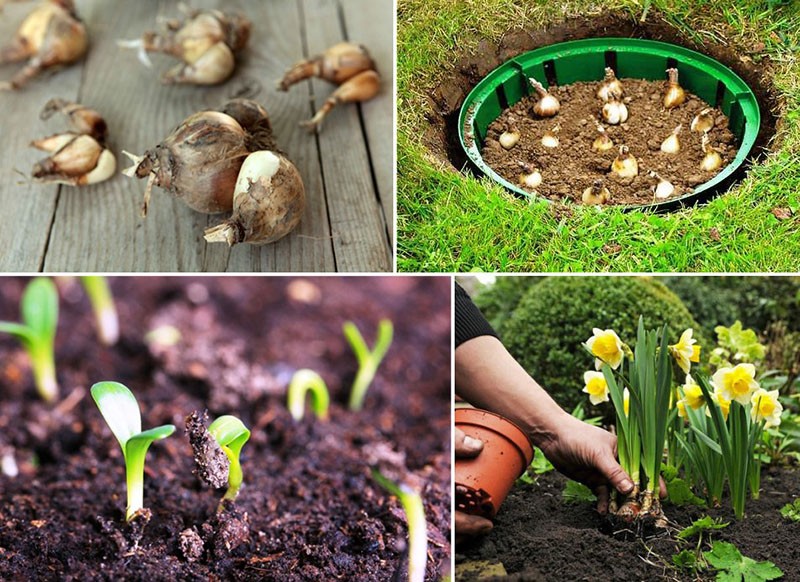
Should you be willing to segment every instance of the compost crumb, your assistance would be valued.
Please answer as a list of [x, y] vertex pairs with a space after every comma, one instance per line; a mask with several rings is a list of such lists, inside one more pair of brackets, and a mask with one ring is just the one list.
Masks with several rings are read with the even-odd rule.
[[[666, 82], [623, 78], [624, 98], [629, 114], [627, 122], [620, 125], [602, 124], [615, 147], [602, 153], [593, 151], [592, 144], [598, 135], [597, 124], [602, 121], [601, 112], [603, 102], [595, 96], [600, 82], [579, 82], [547, 89], [562, 103], [558, 115], [552, 118], [541, 119], [532, 114], [532, 108], [538, 97], [528, 95], [506, 110], [489, 126], [482, 152], [483, 160], [499, 174], [513, 184], [518, 185], [522, 162], [541, 170], [542, 183], [534, 192], [553, 201], [581, 203], [582, 192], [599, 178], [610, 191], [609, 205], [636, 205], [664, 201], [655, 199], [652, 189], [658, 181], [648, 174], [652, 170], [673, 184], [677, 190], [668, 200], [690, 193], [695, 187], [711, 179], [735, 158], [737, 147], [735, 137], [729, 129], [727, 117], [718, 109], [713, 109], [714, 127], [708, 132], [710, 143], [722, 157], [723, 165], [717, 170], [708, 173], [699, 168], [705, 154], [702, 148], [700, 133], [690, 131], [691, 123], [697, 113], [710, 106], [689, 91], [684, 105], [665, 111], [662, 102]], [[610, 168], [622, 145], [626, 145], [638, 161], [639, 173], [634, 179], [621, 179], [611, 173]], [[679, 137], [681, 148], [677, 155], [660, 152], [660, 145], [680, 123], [682, 127]], [[503, 132], [514, 129], [520, 132], [519, 142], [508, 151], [497, 140]], [[557, 133], [560, 142], [557, 148], [544, 147], [541, 142], [542, 135], [556, 126], [560, 127]]]
[[218, 443], [207, 430], [208, 418], [208, 412], [195, 411], [186, 417], [185, 423], [187, 436], [192, 447], [196, 467], [194, 471], [200, 480], [216, 488], [220, 488], [226, 486], [229, 474], [230, 462]]
[[204, 550], [204, 546], [203, 541], [196, 528], [192, 527], [181, 532], [179, 538], [179, 547], [182, 554], [188, 562], [192, 562], [201, 558]]

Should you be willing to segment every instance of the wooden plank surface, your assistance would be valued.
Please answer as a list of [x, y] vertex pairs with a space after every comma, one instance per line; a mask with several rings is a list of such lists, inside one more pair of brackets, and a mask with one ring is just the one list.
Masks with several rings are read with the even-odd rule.
[[[134, 38], [155, 27], [156, 18], [178, 16], [177, 1], [130, 2], [95, 0], [77, 0], [78, 11], [90, 30], [92, 49], [83, 63], [38, 80], [19, 93], [0, 93], [0, 107], [6, 112], [0, 142], [0, 203], [6, 211], [0, 214], [0, 271], [117, 272], [390, 271], [393, 195], [392, 132], [381, 127], [393, 118], [392, 81], [392, 2], [356, 0], [194, 0], [191, 6], [244, 12], [254, 23], [252, 37], [233, 78], [219, 87], [163, 86], [157, 77], [175, 61], [155, 55], [153, 70], [140, 66], [134, 53], [116, 47], [116, 40]], [[51, 96], [77, 100], [101, 111], [109, 124], [109, 139], [121, 169], [129, 165], [121, 154], [122, 148], [139, 154], [158, 143], [192, 112], [215, 107], [245, 88], [269, 110], [279, 148], [296, 164], [306, 184], [307, 208], [300, 227], [277, 244], [261, 246], [206, 244], [201, 236], [205, 227], [219, 223], [225, 217], [200, 215], [159, 189], [154, 190], [149, 216], [141, 220], [138, 212], [145, 183], [117, 175], [107, 182], [81, 189], [33, 184], [25, 176], [41, 153], [26, 147], [29, 140], [60, 131], [64, 126], [60, 120], [39, 121], [39, 111]], [[384, 91], [372, 104], [337, 108], [328, 118], [319, 137], [297, 126], [309, 117], [316, 103], [309, 103], [310, 86], [320, 104], [333, 88], [323, 81], [302, 82], [285, 93], [276, 91], [275, 82], [294, 61], [322, 50], [345, 37], [367, 44], [377, 61], [384, 80]], [[9, 4], [0, 18], [0, 38], [9, 38], [33, 3]], [[0, 68], [0, 78], [9, 78], [17, 69], [13, 65]], [[361, 36], [356, 29], [368, 28]]]

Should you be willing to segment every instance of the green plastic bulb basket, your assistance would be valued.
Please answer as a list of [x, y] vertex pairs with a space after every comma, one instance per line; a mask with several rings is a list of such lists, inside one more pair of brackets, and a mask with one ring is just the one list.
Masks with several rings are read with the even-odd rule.
[[533, 196], [500, 176], [482, 160], [481, 151], [488, 127], [506, 109], [533, 92], [528, 81], [529, 76], [540, 80], [545, 86], [569, 84], [580, 81], [599, 81], [603, 79], [605, 66], [611, 67], [619, 78], [633, 78], [662, 81], [666, 79], [665, 70], [672, 67], [678, 68], [681, 86], [710, 104], [720, 108], [729, 117], [729, 128], [738, 140], [739, 148], [735, 159], [713, 178], [681, 196], [658, 203], [625, 207], [663, 211], [705, 200], [726, 189], [740, 176], [744, 164], [756, 141], [760, 125], [760, 111], [755, 95], [739, 76], [716, 60], [695, 51], [663, 42], [625, 38], [596, 38], [560, 43], [530, 51], [513, 58], [491, 72], [470, 92], [461, 108], [459, 119], [459, 140], [468, 158], [477, 170], [509, 190], [526, 199]]

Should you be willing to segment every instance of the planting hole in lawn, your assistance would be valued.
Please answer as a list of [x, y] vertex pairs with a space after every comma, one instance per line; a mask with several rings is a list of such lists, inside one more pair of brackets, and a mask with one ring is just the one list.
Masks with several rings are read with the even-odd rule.
[[[707, 199], [729, 188], [743, 173], [746, 162], [762, 152], [775, 130], [776, 95], [763, 81], [766, 63], [756, 64], [728, 48], [709, 43], [699, 46], [657, 17], [650, 16], [655, 22], [641, 23], [613, 14], [591, 19], [574, 19], [544, 31], [511, 30], [496, 47], [484, 40], [474, 55], [461, 58], [454, 73], [433, 92], [444, 121], [429, 134], [428, 144], [435, 150], [441, 150], [456, 168], [465, 168], [489, 176], [522, 198], [531, 194], [518, 186], [510, 167], [495, 166], [497, 173], [480, 157], [487, 134], [491, 143], [502, 130], [490, 125], [507, 108], [516, 105], [525, 113], [535, 100], [526, 78], [535, 77], [546, 85], [557, 85], [563, 110], [549, 121], [526, 119], [524, 124], [562, 125], [560, 149], [573, 140], [572, 157], [607, 162], [593, 170], [598, 178], [603, 178], [612, 192], [612, 203], [635, 206], [652, 204], [653, 198], [642, 192], [657, 182], [646, 174], [652, 169], [668, 175], [680, 192], [656, 205], [661, 211]], [[602, 103], [596, 99], [593, 118], [579, 114], [581, 119], [566, 118], [572, 95], [564, 97], [563, 90], [578, 95], [583, 80], [591, 83], [592, 89], [584, 87], [584, 92], [593, 95], [606, 66], [611, 66], [623, 80], [626, 96], [632, 94], [630, 128], [633, 137], [635, 116], [643, 116], [645, 104], [654, 116], [664, 117], [649, 139], [629, 144], [639, 161], [639, 173], [629, 195], [618, 195], [618, 184], [605, 177], [615, 154], [595, 155], [587, 145], [585, 153], [573, 145], [585, 141], [593, 129]], [[689, 96], [685, 105], [664, 113], [661, 106], [666, 68], [677, 66], [681, 85], [691, 94], [695, 94], [725, 114], [733, 136], [726, 137], [718, 127], [711, 131], [712, 145], [722, 154], [723, 166], [717, 176], [694, 169], [699, 155], [702, 159], [699, 133], [689, 132], [690, 120], [702, 106], [697, 98]], [[680, 158], [686, 155], [685, 172], [664, 169], [675, 162], [661, 160], [662, 168], [652, 163], [667, 156], [658, 151], [658, 144], [682, 121]], [[567, 190], [548, 192], [550, 199], [578, 198], [591, 183], [584, 179]], [[618, 147], [623, 130], [613, 125], [609, 133]], [[625, 82], [625, 78], [653, 80], [651, 88], [638, 81]], [[589, 128], [579, 127], [563, 129], [566, 124], [576, 125], [584, 118]], [[542, 151], [537, 136], [535, 147]], [[538, 162], [525, 156], [524, 162]], [[527, 106], [519, 99], [532, 100]]]

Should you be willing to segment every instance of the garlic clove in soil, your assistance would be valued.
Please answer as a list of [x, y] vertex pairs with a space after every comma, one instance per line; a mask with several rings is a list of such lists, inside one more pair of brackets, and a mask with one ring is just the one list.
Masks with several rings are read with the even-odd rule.
[[704, 134], [702, 138], [702, 146], [705, 156], [701, 162], [700, 167], [703, 171], [712, 172], [720, 168], [722, 164], [722, 160], [720, 154], [710, 145], [708, 135]]
[[539, 97], [538, 101], [533, 105], [533, 112], [540, 117], [553, 117], [560, 111], [560, 104], [557, 98], [548, 92], [540, 82], [533, 78], [529, 78], [530, 84], [537, 93]]
[[530, 190], [535, 190], [542, 182], [542, 175], [539, 169], [532, 166], [531, 164], [523, 162], [518, 162], [518, 163], [522, 170], [518, 177], [518, 181], [520, 185]]
[[663, 152], [669, 154], [677, 154], [681, 148], [678, 136], [682, 128], [682, 124], [679, 124], [661, 144], [660, 149]]
[[541, 139], [541, 143], [544, 147], [551, 148], [557, 148], [560, 142], [557, 134], [560, 130], [560, 125], [556, 125], [550, 130], [546, 130], [543, 135]]
[[196, 211], [208, 214], [230, 211], [233, 207], [233, 194], [240, 168], [246, 157], [251, 153], [248, 147], [250, 136], [233, 117], [218, 111], [203, 111], [190, 116], [159, 144], [139, 156], [125, 152], [135, 163], [122, 173], [130, 177], [148, 178], [142, 209], [142, 216], [146, 216], [153, 184], [159, 186], [181, 200]]
[[116, 159], [112, 152], [102, 146], [99, 142], [89, 135], [77, 135], [69, 133], [50, 137], [31, 143], [37, 148], [53, 152], [49, 157], [39, 161], [34, 166], [32, 174], [35, 181], [43, 183], [57, 183], [75, 186], [89, 185], [101, 182], [111, 177], [116, 169]]
[[346, 103], [364, 102], [376, 96], [380, 90], [380, 77], [376, 70], [368, 70], [357, 74], [343, 83], [327, 98], [322, 106], [310, 120], [303, 121], [300, 125], [312, 131], [318, 131], [325, 117], [337, 104]]
[[281, 154], [269, 151], [258, 151], [249, 155], [242, 165], [236, 184], [233, 200], [233, 216], [221, 224], [206, 230], [204, 237], [208, 242], [227, 242], [230, 247], [238, 243], [265, 244], [277, 241], [291, 232], [301, 220], [305, 206], [305, 196], [303, 182], [295, 166]]
[[692, 120], [690, 128], [692, 132], [705, 133], [711, 130], [715, 124], [714, 118], [711, 114], [713, 108], [704, 108]]
[[614, 125], [618, 125], [627, 121], [628, 117], [628, 110], [626, 105], [620, 100], [620, 96], [615, 93], [611, 93], [608, 102], [603, 105], [601, 112], [602, 117], [607, 124]]
[[670, 197], [675, 194], [676, 190], [673, 184], [660, 176], [655, 171], [651, 171], [648, 175], [658, 180], [657, 184], [651, 188], [656, 199], [665, 199]]
[[323, 54], [314, 56], [310, 59], [297, 62], [286, 72], [278, 85], [279, 90], [286, 91], [290, 86], [310, 77], [317, 77], [332, 83], [339, 85], [362, 72], [376, 69], [375, 64], [366, 47], [359, 44], [348, 42], [341, 42], [330, 47]]
[[612, 173], [621, 178], [631, 178], [638, 175], [638, 163], [635, 157], [629, 153], [629, 148], [624, 145], [620, 147], [619, 154], [612, 163], [611, 170]]
[[599, 152], [604, 152], [609, 150], [614, 147], [614, 143], [608, 135], [605, 129], [601, 124], [597, 124], [597, 130], [599, 134], [592, 144], [592, 150]]
[[520, 132], [516, 130], [506, 130], [499, 136], [498, 140], [500, 144], [505, 150], [509, 150], [515, 146], [518, 142], [520, 138]]
[[668, 77], [668, 87], [663, 99], [663, 104], [666, 109], [671, 109], [684, 103], [686, 98], [685, 90], [679, 85], [678, 78], [678, 70], [675, 68], [671, 68], [666, 70]]
[[610, 198], [610, 192], [603, 184], [602, 180], [596, 180], [593, 185], [587, 188], [583, 191], [581, 199], [584, 204], [589, 205], [599, 205], [607, 203]]
[[603, 101], [608, 101], [613, 93], [619, 96], [623, 96], [623, 87], [620, 81], [616, 78], [615, 73], [610, 67], [605, 67], [605, 75], [604, 79], [596, 93], [597, 97]]
[[0, 64], [19, 62], [28, 59], [28, 64], [9, 81], [0, 84], [0, 89], [17, 89], [23, 87], [30, 80], [43, 70], [72, 63], [78, 60], [86, 53], [88, 46], [88, 37], [86, 29], [77, 14], [72, 0], [47, 0], [34, 9], [23, 21], [11, 42], [0, 49]]

